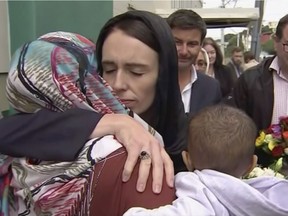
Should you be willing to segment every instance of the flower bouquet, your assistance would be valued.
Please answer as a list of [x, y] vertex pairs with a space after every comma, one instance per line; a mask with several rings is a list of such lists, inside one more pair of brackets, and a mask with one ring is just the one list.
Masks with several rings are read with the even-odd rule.
[[260, 131], [260, 133], [257, 139], [256, 140], [256, 148], [259, 148], [267, 154], [271, 156], [272, 160], [271, 159], [272, 163], [269, 166], [273, 171], [282, 173], [284, 176], [288, 176], [288, 116], [284, 117], [280, 117], [279, 119], [279, 123], [277, 124], [272, 124], [268, 129]]

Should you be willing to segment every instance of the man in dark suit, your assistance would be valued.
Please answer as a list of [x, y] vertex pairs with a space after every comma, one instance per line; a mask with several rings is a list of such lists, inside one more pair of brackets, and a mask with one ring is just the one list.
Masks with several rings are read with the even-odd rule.
[[[288, 94], [288, 14], [282, 18], [281, 18], [277, 26], [275, 35], [273, 37], [274, 45], [277, 55], [273, 57], [264, 59], [261, 63], [249, 69], [239, 77], [232, 93], [232, 100], [235, 106], [245, 111], [255, 122], [259, 130], [268, 128], [272, 124], [277, 124], [279, 121], [279, 117], [288, 115], [288, 106], [287, 102]], [[260, 164], [267, 165], [270, 163], [266, 158], [258, 155]]]
[[234, 83], [236, 82], [238, 78], [243, 72], [243, 66], [242, 68], [243, 60], [243, 52], [242, 48], [238, 47], [234, 47], [231, 52], [231, 60], [228, 62], [227, 67], [229, 67], [232, 72], [232, 76]]
[[194, 65], [195, 65], [198, 54], [200, 51], [202, 43], [206, 35], [206, 25], [203, 19], [198, 14], [191, 10], [181, 9], [171, 14], [167, 19], [167, 21], [171, 28], [175, 40], [178, 56], [178, 74], [179, 84], [182, 95], [182, 100], [184, 104], [185, 112], [190, 113], [190, 115], [196, 114], [200, 109], [220, 102], [222, 97], [220, 87], [218, 81], [200, 72], [196, 72]]

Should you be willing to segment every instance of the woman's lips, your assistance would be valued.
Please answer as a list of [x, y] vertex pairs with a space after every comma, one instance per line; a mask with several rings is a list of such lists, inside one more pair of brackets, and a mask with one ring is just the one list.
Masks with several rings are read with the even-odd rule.
[[123, 103], [127, 106], [130, 107], [135, 101], [134, 100], [126, 99], [121, 99], [122, 103]]

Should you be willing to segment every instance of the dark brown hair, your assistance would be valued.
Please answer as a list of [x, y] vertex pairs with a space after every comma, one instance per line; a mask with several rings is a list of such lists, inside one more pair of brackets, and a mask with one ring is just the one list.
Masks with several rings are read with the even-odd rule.
[[256, 58], [255, 57], [255, 55], [251, 52], [253, 51], [248, 51], [244, 52], [243, 56], [244, 54], [244, 62], [247, 63], [251, 60]]
[[234, 54], [236, 52], [243, 52], [242, 48], [237, 46], [236, 46], [231, 50], [231, 54]]
[[284, 28], [288, 23], [288, 14], [286, 15], [280, 19], [276, 28], [276, 30], [275, 35], [276, 35], [278, 39], [282, 39], [283, 34], [283, 30]]
[[189, 126], [189, 139], [188, 150], [194, 168], [199, 170], [206, 169], [211, 169], [231, 175], [239, 177], [245, 173], [252, 161], [254, 152], [256, 135], [257, 135], [257, 130], [253, 121], [243, 112], [238, 109], [224, 105], [215, 105], [202, 110], [195, 117], [191, 119]]
[[171, 29], [175, 28], [186, 29], [198, 29], [201, 33], [201, 42], [203, 41], [205, 37], [207, 32], [206, 28], [206, 24], [200, 15], [193, 11], [194, 10], [183, 9], [179, 9], [170, 15], [167, 19], [167, 21]]
[[212, 38], [210, 37], [208, 37], [204, 39], [202, 47], [207, 46], [205, 45], [210, 45], [214, 48], [216, 53], [216, 57], [214, 65], [214, 68], [220, 68], [223, 64], [223, 55], [219, 46], [216, 41]]

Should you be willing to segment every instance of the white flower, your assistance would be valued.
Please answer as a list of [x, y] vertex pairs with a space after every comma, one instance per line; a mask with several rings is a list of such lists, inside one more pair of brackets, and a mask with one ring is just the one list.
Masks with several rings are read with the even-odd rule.
[[255, 167], [248, 175], [246, 178], [252, 178], [262, 176], [274, 176], [278, 178], [283, 178], [284, 180], [285, 176], [269, 168], [263, 168], [263, 169], [259, 167]]

